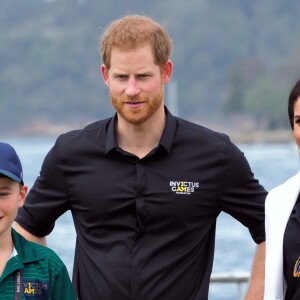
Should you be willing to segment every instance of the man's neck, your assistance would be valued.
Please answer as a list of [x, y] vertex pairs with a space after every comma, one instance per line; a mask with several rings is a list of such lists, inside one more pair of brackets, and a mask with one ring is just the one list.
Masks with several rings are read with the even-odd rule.
[[119, 118], [116, 128], [118, 145], [120, 148], [141, 158], [145, 156], [158, 145], [164, 129], [165, 125], [166, 117], [164, 112], [157, 116], [148, 120], [142, 124], [137, 125], [129, 123]]

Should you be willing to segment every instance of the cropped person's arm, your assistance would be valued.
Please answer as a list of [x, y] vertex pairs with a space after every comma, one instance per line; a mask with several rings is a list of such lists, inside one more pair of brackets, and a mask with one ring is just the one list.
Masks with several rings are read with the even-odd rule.
[[47, 246], [46, 239], [45, 237], [38, 237], [32, 234], [19, 225], [17, 222], [14, 222], [14, 229], [26, 239], [33, 242], [46, 246]]
[[258, 245], [257, 246], [254, 256], [252, 270], [247, 292], [245, 298], [245, 300], [262, 300], [264, 297], [264, 288], [265, 266], [265, 242], [263, 242]]

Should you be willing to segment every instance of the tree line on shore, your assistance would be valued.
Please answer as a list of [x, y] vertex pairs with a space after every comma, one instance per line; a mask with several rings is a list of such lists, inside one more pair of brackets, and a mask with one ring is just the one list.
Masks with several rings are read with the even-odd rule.
[[298, 16], [300, 9], [300, 2], [296, 0], [237, 1], [209, 0], [184, 2], [179, 0], [159, 1], [114, 0], [110, 1], [74, 0], [3, 0], [1, 4], [0, 17], [0, 89], [1, 93], [0, 114], [2, 125], [0, 131], [29, 126], [38, 122], [51, 123], [80, 123], [109, 116], [112, 112], [107, 90], [102, 81], [100, 71], [101, 61], [98, 48], [99, 39], [106, 25], [116, 18], [132, 13], [149, 15], [167, 28], [174, 42], [172, 57], [174, 64], [174, 75], [178, 88], [178, 107], [180, 116], [199, 122], [222, 124], [272, 130], [288, 127], [287, 112], [287, 99], [289, 91], [299, 74], [300, 20]]

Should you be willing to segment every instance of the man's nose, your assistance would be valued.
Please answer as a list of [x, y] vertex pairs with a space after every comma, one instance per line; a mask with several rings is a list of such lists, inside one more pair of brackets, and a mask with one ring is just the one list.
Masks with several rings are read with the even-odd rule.
[[128, 81], [128, 85], [127, 85], [125, 93], [129, 96], [131, 97], [135, 96], [140, 92], [140, 88], [139, 88], [135, 79], [131, 79]]

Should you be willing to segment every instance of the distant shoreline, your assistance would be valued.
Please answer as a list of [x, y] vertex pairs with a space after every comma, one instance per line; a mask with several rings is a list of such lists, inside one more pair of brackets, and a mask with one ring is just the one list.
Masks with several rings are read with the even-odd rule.
[[[246, 130], [236, 131], [224, 128], [224, 130], [215, 129], [211, 127], [214, 130], [227, 134], [234, 143], [240, 144], [263, 143], [285, 143], [294, 142], [294, 141], [291, 129], [269, 131], [271, 130]], [[2, 134], [0, 130], [0, 136], [8, 138], [24, 138], [28, 137], [32, 138], [37, 137], [56, 137], [63, 133], [76, 129], [84, 127], [84, 125], [80, 124], [76, 124], [76, 126], [66, 125], [57, 124], [55, 127], [54, 125], [48, 126], [37, 126], [29, 128], [23, 128], [19, 130], [13, 130], [2, 132]]]
[[[245, 144], [254, 143], [281, 143], [294, 142], [292, 131], [291, 129], [265, 130], [255, 129], [255, 127], [246, 128], [240, 121], [236, 131], [235, 127], [222, 124], [214, 124], [216, 123], [207, 124], [195, 121], [194, 122], [218, 132], [222, 132], [228, 135], [234, 143], [247, 143]], [[34, 119], [31, 123], [21, 126], [18, 128], [12, 128], [8, 130], [0, 130], [0, 137], [14, 138], [23, 137], [55, 137], [72, 130], [83, 128], [96, 120], [77, 120], [73, 122], [63, 123], [56, 123], [42, 119]]]
[[291, 130], [285, 129], [287, 130], [262, 131], [260, 130], [233, 132], [235, 131], [228, 131], [227, 133], [234, 142], [237, 143], [249, 144], [254, 143], [285, 143], [294, 142], [293, 136]]

